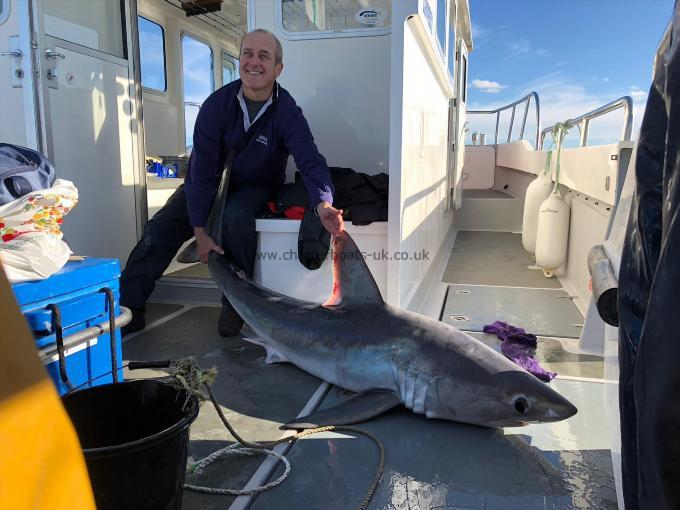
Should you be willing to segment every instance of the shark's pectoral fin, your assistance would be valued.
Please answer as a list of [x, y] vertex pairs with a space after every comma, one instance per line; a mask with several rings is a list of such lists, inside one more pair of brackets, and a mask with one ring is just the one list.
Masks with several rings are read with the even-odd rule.
[[195, 263], [200, 262], [198, 255], [197, 249], [197, 245], [195, 240], [194, 240], [178, 254], [176, 258], [177, 262], [186, 264], [191, 263]]
[[266, 355], [265, 362], [269, 364], [287, 362], [289, 361], [275, 348], [269, 344], [265, 341], [259, 338], [247, 337], [243, 337], [243, 340], [252, 343], [261, 347], [266, 350]]
[[310, 415], [298, 418], [280, 427], [282, 429], [308, 429], [334, 425], [336, 426], [353, 424], [365, 421], [381, 414], [399, 405], [401, 401], [397, 395], [392, 392], [375, 390], [359, 394], [347, 401], [333, 407], [319, 411]]

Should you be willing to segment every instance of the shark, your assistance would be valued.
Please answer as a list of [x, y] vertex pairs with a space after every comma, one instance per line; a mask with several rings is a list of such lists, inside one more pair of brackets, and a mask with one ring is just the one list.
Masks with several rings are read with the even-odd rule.
[[232, 305], [258, 337], [249, 340], [265, 348], [267, 363], [288, 362], [325, 381], [355, 393], [354, 397], [336, 406], [294, 420], [281, 427], [298, 430], [330, 425], [348, 425], [368, 420], [400, 406], [427, 417], [489, 427], [510, 427], [564, 420], [577, 413], [577, 408], [559, 393], [490, 347], [462, 331], [440, 321], [386, 303], [357, 245], [346, 230], [333, 237], [333, 279], [331, 297], [323, 304], [302, 301], [267, 289], [250, 280], [224, 256], [212, 252], [207, 262], [211, 275]]

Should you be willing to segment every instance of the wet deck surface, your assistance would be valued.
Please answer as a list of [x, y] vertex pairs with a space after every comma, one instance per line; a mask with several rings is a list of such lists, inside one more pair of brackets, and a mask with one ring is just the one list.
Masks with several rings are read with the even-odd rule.
[[[223, 338], [217, 334], [216, 325], [220, 309], [216, 307], [185, 307], [185, 312], [133, 337], [123, 343], [123, 353], [126, 360], [152, 360], [167, 359], [174, 360], [193, 355], [203, 369], [217, 367], [219, 377], [213, 387], [213, 391], [226, 417], [244, 439], [252, 441], [266, 441], [278, 439], [283, 436], [278, 426], [297, 416], [321, 382], [317, 379], [289, 364], [265, 365], [264, 350], [237, 337]], [[203, 403], [198, 419], [191, 427], [190, 457], [198, 459], [233, 443], [211, 404]], [[240, 457], [209, 466], [200, 478], [189, 476], [186, 482], [215, 487], [241, 489], [263, 461], [259, 458]], [[225, 509], [235, 498], [231, 496], [208, 495], [185, 491], [183, 509]], [[126, 377], [158, 376], [166, 374], [161, 370], [141, 370], [127, 373]], [[168, 313], [176, 310], [166, 307]]]
[[[547, 368], [560, 373], [552, 386], [579, 407], [579, 414], [563, 422], [517, 428], [490, 429], [425, 418], [400, 408], [357, 427], [373, 432], [386, 446], [386, 466], [382, 481], [368, 509], [617, 509], [606, 423], [602, 407], [604, 386], [602, 357], [580, 352], [576, 338], [540, 337], [536, 358]], [[283, 436], [278, 426], [296, 416], [319, 387], [320, 381], [289, 364], [265, 365], [264, 350], [244, 341], [242, 337], [220, 338], [216, 331], [218, 307], [155, 304], [149, 308], [156, 321], [149, 329], [126, 340], [123, 349], [125, 359], [175, 359], [193, 354], [204, 369], [215, 365], [220, 372], [213, 389], [228, 419], [246, 440], [273, 440]], [[281, 509], [356, 509], [371, 481], [378, 457], [376, 447], [365, 437], [326, 433], [296, 442], [287, 454], [293, 469], [282, 485], [247, 501], [229, 496], [210, 496], [184, 491], [184, 510], [228, 508]], [[236, 458], [222, 459], [199, 476], [188, 476], [187, 482], [218, 487], [242, 488], [261, 464], [262, 458]], [[233, 442], [211, 406], [205, 404], [191, 430], [190, 456], [200, 458]], [[319, 407], [329, 407], [346, 397], [334, 387]], [[498, 350], [497, 338], [471, 329], [471, 334]], [[464, 233], [473, 243], [490, 242], [489, 233], [483, 233], [483, 239], [474, 239], [476, 233]], [[507, 245], [507, 235], [499, 234], [498, 247]], [[156, 376], [160, 371], [144, 371], [133, 375]], [[449, 266], [454, 264], [458, 254], [454, 249]], [[486, 287], [493, 293], [493, 284]]]

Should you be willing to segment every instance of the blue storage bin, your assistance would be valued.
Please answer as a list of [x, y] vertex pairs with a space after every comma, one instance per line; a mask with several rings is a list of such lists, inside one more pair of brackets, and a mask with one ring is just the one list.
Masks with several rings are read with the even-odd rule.
[[[91, 327], [109, 322], [109, 297], [102, 289], [110, 289], [114, 304], [114, 317], [120, 315], [119, 300], [119, 287], [120, 265], [117, 259], [92, 259], [67, 263], [61, 271], [44, 280], [14, 284], [13, 289], [17, 301], [36, 339], [36, 345], [48, 373], [57, 387], [59, 395], [69, 391], [60, 374], [57, 347], [57, 319], [61, 318], [62, 338], [66, 339], [73, 334]], [[64, 363], [67, 378], [73, 387], [80, 388], [113, 382], [110, 333], [106, 332], [93, 339], [65, 348], [64, 353]], [[119, 329], [115, 329], [115, 348], [118, 379], [122, 380], [122, 360], [121, 337]]]

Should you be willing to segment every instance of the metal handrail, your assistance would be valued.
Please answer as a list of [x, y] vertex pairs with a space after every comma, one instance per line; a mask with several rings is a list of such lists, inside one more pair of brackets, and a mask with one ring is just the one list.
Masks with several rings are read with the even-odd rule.
[[[110, 331], [110, 323], [108, 321], [95, 325], [67, 336], [63, 338], [63, 345], [65, 349], [73, 348], [86, 343]], [[115, 328], [121, 328], [130, 322], [132, 318], [132, 314], [129, 309], [121, 306], [120, 313], [115, 319]], [[48, 359], [58, 353], [57, 348], [53, 343], [39, 350], [39, 355], [42, 360]]]
[[498, 136], [500, 117], [501, 112], [512, 108], [512, 112], [509, 130], [508, 131], [507, 143], [510, 143], [515, 118], [516, 108], [521, 104], [526, 102], [520, 133], [520, 139], [524, 138], [524, 134], [529, 107], [532, 97], [536, 106], [536, 124], [535, 147], [538, 147], [540, 132], [540, 103], [538, 95], [534, 90], [522, 98], [514, 102], [496, 109], [487, 111], [479, 110], [468, 110], [466, 114], [496, 114], [496, 125], [495, 130], [494, 145], [498, 145]]
[[[632, 134], [632, 124], [633, 122], [632, 115], [633, 104], [631, 96], [624, 96], [616, 100], [606, 104], [596, 109], [581, 116], [566, 121], [578, 126], [580, 131], [580, 146], [584, 148], [587, 144], [589, 123], [593, 119], [616, 110], [620, 108], [624, 108], [624, 120], [621, 138], [621, 141], [630, 141]], [[540, 145], [539, 149], [543, 148], [544, 141], [546, 134], [552, 131], [553, 125], [542, 130], [540, 137]]]
[[195, 107], [200, 108], [202, 107], [202, 103], [195, 102], [189, 101], [185, 101], [184, 104], [186, 106], [191, 106]]

